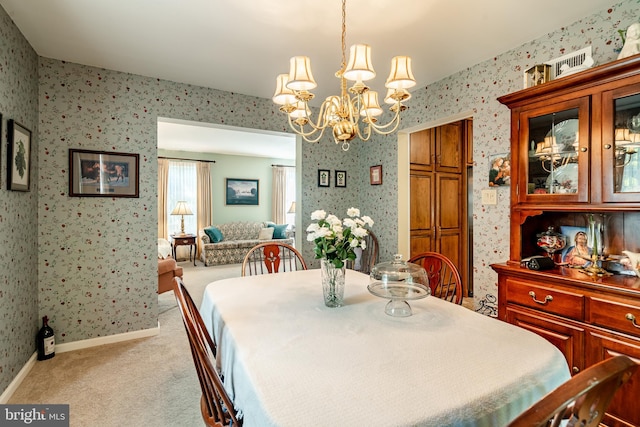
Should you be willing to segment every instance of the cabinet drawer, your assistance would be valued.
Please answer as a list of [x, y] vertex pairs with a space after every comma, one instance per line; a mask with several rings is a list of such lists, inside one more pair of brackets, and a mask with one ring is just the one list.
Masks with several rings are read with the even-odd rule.
[[190, 245], [194, 244], [194, 240], [190, 238], [176, 238], [174, 241], [174, 245]]
[[587, 319], [590, 323], [640, 337], [640, 301], [637, 305], [603, 299], [596, 297], [590, 297], [589, 300]]
[[577, 293], [545, 287], [540, 285], [508, 278], [506, 281], [506, 297], [507, 303], [517, 304], [523, 306], [577, 320], [584, 320], [584, 295]]

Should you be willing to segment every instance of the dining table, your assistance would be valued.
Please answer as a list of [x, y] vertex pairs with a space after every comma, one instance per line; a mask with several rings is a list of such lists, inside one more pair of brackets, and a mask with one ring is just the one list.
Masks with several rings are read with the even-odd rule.
[[385, 313], [386, 300], [368, 292], [369, 276], [353, 270], [346, 270], [344, 306], [336, 308], [325, 307], [323, 298], [320, 269], [300, 271], [233, 278], [212, 282], [206, 286], [200, 310], [203, 320], [217, 347], [216, 363], [227, 391], [246, 427], [263, 426], [295, 427], [308, 426], [478, 426], [497, 427], [505, 425], [546, 394], [570, 378], [569, 368], [563, 354], [548, 341], [527, 330], [432, 296], [410, 302], [413, 315], [396, 318]]

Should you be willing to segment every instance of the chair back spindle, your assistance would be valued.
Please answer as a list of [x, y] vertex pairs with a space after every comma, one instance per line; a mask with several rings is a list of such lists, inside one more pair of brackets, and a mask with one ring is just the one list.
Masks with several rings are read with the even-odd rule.
[[292, 246], [286, 243], [266, 242], [255, 246], [249, 250], [243, 261], [242, 268], [242, 276], [251, 275], [269, 274], [290, 271], [307, 270], [307, 266], [301, 254]]
[[426, 271], [432, 296], [452, 302], [456, 304], [462, 304], [463, 296], [462, 280], [457, 268], [450, 259], [440, 253], [432, 252], [424, 252], [410, 258], [408, 262], [414, 263], [423, 267]]

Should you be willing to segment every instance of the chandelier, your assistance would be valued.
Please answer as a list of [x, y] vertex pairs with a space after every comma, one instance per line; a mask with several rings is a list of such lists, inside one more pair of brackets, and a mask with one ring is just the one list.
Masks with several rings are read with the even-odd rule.
[[[277, 77], [276, 88], [273, 101], [280, 106], [280, 111], [287, 114], [290, 128], [309, 142], [318, 142], [327, 128], [331, 129], [336, 144], [342, 143], [342, 149], [347, 152], [351, 140], [357, 137], [364, 141], [369, 140], [373, 131], [382, 135], [387, 135], [396, 131], [400, 122], [400, 112], [407, 108], [401, 102], [408, 100], [411, 96], [407, 89], [416, 85], [411, 68], [411, 58], [407, 56], [397, 56], [392, 59], [391, 70], [385, 84], [387, 91], [384, 101], [389, 104], [393, 117], [387, 124], [377, 124], [377, 117], [383, 114], [383, 110], [379, 105], [377, 92], [369, 89], [364, 82], [373, 79], [376, 75], [371, 62], [371, 46], [364, 44], [357, 44], [350, 47], [349, 61], [345, 61], [346, 15], [346, 0], [342, 0], [342, 32], [341, 37], [342, 59], [340, 68], [335, 75], [340, 79], [341, 91], [339, 96], [335, 95], [327, 97], [322, 104], [315, 122], [308, 104], [315, 96], [309, 91], [314, 89], [317, 85], [312, 75], [309, 56], [297, 56], [290, 58], [290, 74], [281, 74]], [[347, 80], [355, 82], [352, 87], [347, 90]]]

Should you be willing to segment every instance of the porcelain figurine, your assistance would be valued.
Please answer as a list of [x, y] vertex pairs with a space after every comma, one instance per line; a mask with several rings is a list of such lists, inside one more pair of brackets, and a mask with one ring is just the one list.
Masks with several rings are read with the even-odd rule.
[[629, 251], [622, 251], [622, 253], [628, 257], [630, 261], [631, 265], [631, 267], [634, 271], [636, 275], [636, 276], [640, 277], [640, 253], [636, 253]]
[[640, 23], [634, 23], [628, 27], [626, 33], [626, 37], [621, 51], [618, 56], [618, 60], [624, 58], [640, 53]]

